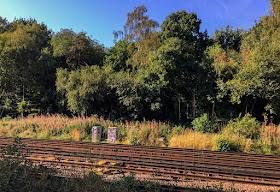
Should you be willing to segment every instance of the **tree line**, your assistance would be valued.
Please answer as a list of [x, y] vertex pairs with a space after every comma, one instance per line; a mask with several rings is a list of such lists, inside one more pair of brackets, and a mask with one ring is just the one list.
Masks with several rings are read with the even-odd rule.
[[265, 115], [273, 121], [279, 121], [278, 115], [280, 111], [279, 99], [280, 95], [279, 85], [280, 81], [280, 26], [280, 0], [270, 0], [271, 10], [267, 15], [260, 18], [250, 30], [244, 30], [239, 28], [235, 29], [229, 26], [216, 31], [212, 37], [200, 29], [201, 22], [196, 13], [183, 11], [172, 13], [159, 25], [157, 21], [150, 19], [145, 6], [136, 7], [133, 11], [127, 14], [127, 20], [122, 30], [113, 31], [115, 38], [113, 47], [107, 48], [84, 32], [75, 32], [71, 29], [62, 29], [58, 32], [53, 32], [43, 23], [39, 23], [34, 19], [16, 19], [10, 23], [6, 18], [0, 17], [0, 117], [10, 116], [14, 117], [35, 114], [63, 113], [70, 115], [88, 115], [96, 114], [112, 119], [140, 120], [149, 119], [166, 120], [177, 123], [189, 122], [204, 113], [208, 113], [212, 119], [225, 120], [234, 118], [241, 114], [249, 113], [259, 119]]

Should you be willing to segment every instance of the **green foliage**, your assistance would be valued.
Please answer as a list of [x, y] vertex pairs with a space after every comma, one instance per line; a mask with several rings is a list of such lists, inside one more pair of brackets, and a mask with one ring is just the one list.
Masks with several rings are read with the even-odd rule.
[[[50, 31], [48, 30], [46, 25], [37, 23], [36, 20], [27, 20], [21, 19], [9, 24], [14, 26], [11, 29], [0, 35], [0, 86], [0, 105], [2, 109], [2, 115], [5, 110], [5, 114], [16, 113], [17, 109], [21, 111], [21, 116], [30, 113], [22, 109], [18, 108], [18, 103], [23, 103], [28, 102], [32, 103], [33, 112], [36, 111], [45, 111], [48, 105], [45, 100], [53, 101], [53, 93], [49, 84], [54, 84], [53, 76], [48, 74], [55, 66], [55, 64], [51, 58], [46, 56], [49, 52]], [[49, 86], [39, 83], [42, 78]]]
[[[146, 67], [151, 64], [156, 52], [156, 51], [160, 44], [158, 34], [159, 34], [156, 30], [159, 25], [157, 21], [150, 19], [148, 15], [145, 15], [148, 9], [144, 5], [134, 8], [133, 12], [127, 14], [127, 21], [125, 25], [123, 31], [114, 31], [115, 40], [121, 37], [121, 41], [117, 42], [115, 46], [120, 45], [118, 44], [124, 42], [129, 42], [129, 44], [126, 51], [129, 55], [126, 60], [125, 64], [134, 70], [141, 68]], [[117, 57], [122, 56], [122, 54], [117, 56]]]
[[[216, 145], [216, 150], [225, 150], [264, 154], [280, 154], [280, 150], [279, 146], [280, 140], [280, 127], [273, 124], [265, 125], [264, 123], [257, 138], [247, 138], [237, 132], [232, 131], [227, 127], [220, 132], [213, 134], [198, 132], [190, 130], [189, 131], [183, 126], [175, 126], [168, 123], [164, 123], [155, 121], [131, 122], [114, 121], [106, 120], [104, 118], [95, 116], [87, 117], [76, 117], [70, 118], [66, 116], [58, 115], [53, 115], [51, 116], [32, 116], [14, 119], [8, 118], [0, 120], [0, 136], [9, 137], [14, 137], [18, 136], [28, 138], [49, 139], [64, 140], [91, 141], [91, 128], [97, 125], [103, 127], [102, 139], [106, 139], [108, 127], [114, 126], [119, 128], [118, 143], [138, 145], [155, 146], [168, 146], [172, 143], [169, 143], [171, 139], [176, 142], [188, 143], [188, 146], [193, 146], [198, 145], [200, 149], [209, 149], [214, 150]], [[233, 123], [237, 126], [242, 125], [248, 125], [248, 119], [243, 122]], [[194, 138], [202, 138], [208, 140], [205, 142], [197, 143], [197, 139]], [[213, 143], [210, 149], [208, 143]], [[219, 140], [216, 142], [218, 136]]]
[[61, 30], [52, 36], [51, 42], [50, 42], [53, 48], [53, 55], [56, 57], [67, 57], [70, 53], [69, 47], [73, 44], [72, 43], [75, 33], [72, 31], [74, 30], [66, 29], [61, 29]]
[[110, 80], [111, 68], [107, 67], [101, 68], [95, 65], [91, 66], [85, 66], [75, 70], [69, 71], [66, 69], [57, 69], [57, 76], [56, 85], [58, 93], [65, 94], [67, 101], [67, 105], [70, 111], [76, 113], [83, 115], [87, 113], [97, 113], [98, 115], [98, 110], [104, 110], [104, 104], [106, 100], [106, 96], [110, 94], [109, 84]]
[[149, 19], [149, 16], [144, 14], [147, 12], [147, 8], [143, 5], [141, 6], [135, 7], [133, 12], [127, 14], [127, 20], [123, 31], [114, 31], [115, 40], [119, 37], [124, 36], [124, 39], [127, 40], [132, 41], [139, 42], [144, 39], [147, 35], [153, 31], [155, 31], [158, 26], [158, 22], [151, 19]]
[[171, 109], [176, 118], [173, 117], [172, 120], [182, 121], [184, 113], [181, 112], [186, 110], [187, 106], [192, 106], [192, 116], [196, 117], [196, 112], [198, 89], [201, 85], [203, 78], [200, 77], [202, 70], [199, 64], [204, 51], [208, 43], [208, 36], [204, 33], [200, 32], [200, 26], [201, 22], [195, 13], [188, 13], [185, 11], [179, 11], [170, 15], [169, 15], [161, 25], [161, 37], [162, 43], [160, 47], [158, 48], [156, 57], [154, 62], [161, 67], [164, 72], [164, 79], [168, 83], [162, 94], [166, 96], [164, 101], [166, 109]]
[[[180, 126], [176, 126], [172, 127], [172, 129], [171, 133], [167, 134], [166, 141], [169, 142], [172, 138], [173, 137], [179, 135], [183, 135], [186, 129], [186, 127], [182, 126], [178, 125]], [[170, 144], [166, 143], [164, 143], [168, 146]]]
[[261, 129], [260, 123], [256, 120], [257, 119], [253, 117], [252, 118], [250, 114], [245, 114], [243, 117], [239, 116], [239, 117], [233, 120], [229, 121], [229, 122], [226, 127], [227, 131], [229, 131], [229, 133], [238, 133], [238, 134], [247, 138], [252, 138], [254, 139], [259, 137]]
[[214, 125], [211, 120], [210, 120], [208, 116], [209, 116], [209, 115], [205, 113], [201, 115], [201, 116], [194, 119], [191, 124], [192, 124], [194, 130], [199, 131], [205, 133], [214, 132], [216, 131]]
[[114, 46], [110, 48], [106, 54], [104, 61], [104, 65], [106, 66], [110, 66], [116, 71], [125, 71], [129, 69], [129, 68], [127, 65], [127, 61], [132, 55], [131, 51], [129, 50], [129, 46], [134, 43], [130, 43], [126, 40], [121, 40], [123, 41], [116, 42]]
[[220, 45], [221, 45], [222, 49], [227, 50], [234, 50], [238, 52], [240, 51], [241, 44], [244, 37], [244, 32], [243, 30], [238, 28], [235, 30], [233, 30], [228, 24], [225, 29], [217, 30], [215, 32], [214, 38], [214, 42]]
[[156, 66], [152, 65], [145, 70], [139, 70], [138, 73], [132, 73], [120, 71], [121, 72], [115, 73], [112, 77], [112, 81], [110, 86], [115, 92], [118, 97], [119, 106], [124, 110], [123, 118], [124, 117], [135, 120], [140, 119], [148, 115], [161, 108], [161, 97], [160, 92], [163, 86], [164, 87], [166, 83], [163, 78], [162, 73]]
[[[112, 191], [128, 192], [135, 191], [152, 192], [157, 192], [162, 191], [161, 186], [159, 183], [155, 182], [141, 181], [137, 180], [137, 179], [134, 173], [130, 173], [129, 175], [123, 175], [119, 178], [118, 179], [116, 178], [112, 183]], [[170, 189], [172, 189], [172, 186], [170, 186]]]
[[[217, 31], [214, 40], [221, 46], [221, 50], [214, 54], [214, 59], [212, 63], [217, 75], [216, 81], [219, 89], [218, 99], [229, 98], [232, 104], [237, 104], [246, 110], [241, 112], [253, 114], [257, 105], [261, 106], [263, 113], [266, 109], [268, 113], [274, 113], [279, 110], [279, 108], [275, 101], [279, 98], [279, 80], [278, 76], [279, 72], [279, 63], [277, 58], [279, 57], [279, 47], [274, 43], [279, 41], [279, 31], [277, 27], [279, 23], [279, 9], [276, 8], [280, 1], [273, 1], [271, 3], [273, 11], [270, 15], [262, 17], [258, 23], [251, 29], [243, 34], [242, 30], [233, 30], [228, 27], [225, 30]], [[261, 113], [257, 115], [261, 116]]]
[[163, 39], [168, 39], [172, 37], [177, 37], [185, 41], [191, 42], [196, 41], [196, 38], [199, 33], [201, 21], [202, 20], [198, 19], [197, 14], [192, 12], [188, 13], [184, 10], [182, 11], [178, 11], [175, 13], [171, 13], [163, 22], [161, 26], [162, 32], [161, 34]]
[[8, 27], [9, 23], [7, 19], [0, 16], [0, 34], [1, 34], [7, 31], [8, 29]]
[[131, 145], [140, 145], [141, 140], [137, 137], [137, 133], [139, 132], [139, 128], [133, 127], [131, 127], [129, 131], [128, 139], [129, 137], [128, 143]]
[[69, 48], [69, 56], [68, 56], [66, 61], [70, 68], [75, 69], [80, 66], [87, 65], [101, 65], [101, 63], [104, 57], [105, 53], [102, 45], [101, 45], [95, 40], [93, 40], [86, 36], [85, 32], [80, 32], [73, 37], [72, 44]]
[[231, 140], [230, 139], [225, 137], [226, 136], [221, 135], [221, 137], [220, 135], [216, 142], [216, 149], [217, 151], [234, 152], [240, 152], [240, 147], [235, 141]]
[[255, 141], [253, 146], [252, 147], [254, 153], [272, 155], [278, 155], [280, 154], [280, 150], [279, 146], [280, 142], [280, 128], [279, 124], [277, 127], [276, 125], [271, 123], [267, 125], [266, 126], [266, 122], [265, 121], [262, 125], [259, 138]]
[[71, 30], [67, 29], [62, 29], [55, 34], [54, 33], [50, 42], [53, 48], [53, 56], [55, 57], [62, 67], [68, 66], [71, 69], [76, 69], [80, 66], [91, 65], [101, 65], [101, 61], [104, 59], [105, 53], [103, 46], [99, 44], [96, 40], [92, 40], [92, 39], [86, 36], [85, 32], [76, 33]]
[[[25, 146], [20, 144], [20, 139], [16, 138], [14, 143], [12, 146], [8, 146], [6, 149], [1, 150], [0, 171], [1, 180], [0, 181], [0, 191], [37, 191], [33, 188], [38, 189], [42, 187], [40, 184], [43, 179], [39, 179], [38, 175], [41, 174], [40, 170], [34, 167], [31, 162], [26, 160], [23, 151]], [[44, 177], [48, 173], [45, 173]]]

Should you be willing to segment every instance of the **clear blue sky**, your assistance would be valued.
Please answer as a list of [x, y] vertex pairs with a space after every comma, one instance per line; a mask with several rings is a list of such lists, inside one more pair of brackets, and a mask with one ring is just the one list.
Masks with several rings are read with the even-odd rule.
[[127, 18], [127, 13], [132, 12], [134, 7], [144, 5], [147, 7], [150, 18], [156, 20], [160, 25], [166, 17], [173, 12], [184, 10], [188, 12], [195, 12], [202, 21], [201, 29], [204, 31], [206, 29], [211, 37], [215, 30], [228, 25], [245, 29], [251, 28], [259, 17], [265, 16], [270, 8], [269, 0], [0, 0], [0, 16], [5, 17], [11, 22], [15, 18], [33, 18], [40, 22], [44, 22], [52, 31], [56, 32], [63, 28], [71, 28], [76, 32], [84, 31], [93, 38], [98, 40], [107, 47], [113, 46], [113, 30], [122, 30]]

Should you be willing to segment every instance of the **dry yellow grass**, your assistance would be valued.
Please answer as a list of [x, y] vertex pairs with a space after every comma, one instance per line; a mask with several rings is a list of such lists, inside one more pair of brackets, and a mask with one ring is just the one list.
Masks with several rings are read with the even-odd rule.
[[5, 136], [7, 134], [8, 130], [2, 127], [0, 127], [0, 136]]
[[216, 146], [216, 141], [218, 137], [218, 134], [201, 133], [196, 131], [190, 130], [186, 130], [183, 135], [175, 135], [175, 136], [171, 138], [169, 147], [186, 148], [198, 149], [211, 150], [215, 150]]
[[72, 138], [76, 141], [80, 141], [81, 136], [79, 130], [78, 132], [77, 128], [74, 128], [71, 133]]

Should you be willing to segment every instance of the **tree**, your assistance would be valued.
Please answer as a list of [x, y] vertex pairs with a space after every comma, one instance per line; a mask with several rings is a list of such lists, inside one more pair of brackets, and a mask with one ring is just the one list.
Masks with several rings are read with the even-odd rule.
[[112, 71], [110, 67], [101, 68], [96, 65], [91, 66], [83, 66], [75, 70], [70, 71], [66, 69], [59, 68], [57, 71], [57, 78], [56, 83], [57, 91], [61, 94], [65, 95], [68, 108], [71, 112], [82, 115], [93, 114], [103, 115], [110, 110], [110, 106], [109, 108], [105, 107], [108, 106], [107, 100], [111, 92], [109, 88], [109, 78]]
[[105, 53], [103, 46], [98, 44], [98, 42], [94, 40], [91, 40], [89, 37], [88, 38], [84, 32], [83, 32], [76, 34], [73, 38], [72, 43], [69, 49], [69, 56], [68, 56], [66, 61], [70, 68], [74, 69], [78, 67], [78, 66], [87, 65], [101, 65], [101, 63], [104, 57]]
[[125, 71], [130, 69], [132, 68], [127, 65], [127, 60], [132, 57], [133, 51], [134, 53], [133, 47], [134, 43], [132, 42], [129, 43], [127, 40], [121, 40], [117, 42], [116, 42], [114, 46], [109, 49], [105, 56], [104, 63], [105, 66], [111, 66], [116, 72], [121, 71]]
[[127, 119], [137, 120], [141, 120], [143, 118], [151, 119], [156, 118], [164, 118], [160, 115], [161, 101], [161, 91], [163, 87], [166, 83], [163, 78], [163, 71], [156, 65], [153, 64], [144, 69], [138, 69], [136, 73], [131, 73], [128, 71], [121, 71], [116, 73], [112, 75], [110, 87], [116, 93], [118, 102], [118, 110], [121, 115]]
[[8, 29], [8, 27], [9, 23], [6, 18], [2, 18], [0, 15], [0, 34], [1, 34], [7, 31]]
[[[40, 111], [40, 105], [35, 102], [35, 98], [41, 94], [38, 88], [38, 79], [42, 74], [38, 63], [44, 49], [48, 47], [48, 43], [50, 39], [50, 32], [45, 24], [39, 24], [34, 20], [16, 20], [9, 25], [13, 26], [11, 29], [0, 35], [1, 43], [0, 54], [0, 72], [1, 76], [0, 80], [1, 88], [1, 104], [3, 109], [12, 109], [12, 112], [16, 110], [22, 114], [29, 112], [35, 113]], [[10, 102], [10, 106], [6, 105]]]
[[72, 29], [61, 29], [60, 31], [52, 35], [51, 44], [53, 48], [53, 56], [56, 57], [64, 57], [66, 63], [66, 59], [70, 54], [70, 48], [72, 44], [73, 39], [75, 34]]
[[271, 0], [271, 11], [269, 15], [262, 17], [258, 23], [249, 31], [242, 44], [242, 54], [243, 58], [242, 67], [240, 71], [237, 76], [238, 80], [247, 87], [246, 91], [240, 92], [239, 90], [238, 92], [241, 97], [249, 95], [253, 97], [254, 102], [250, 112], [253, 112], [255, 104], [258, 100], [262, 99], [266, 99], [266, 104], [265, 108], [267, 113], [274, 114], [279, 111], [279, 109], [276, 101], [279, 99], [279, 92], [280, 78], [279, 80], [280, 61], [279, 63], [280, 49], [278, 43], [280, 40], [280, 33], [279, 29], [280, 23], [280, 9], [279, 11], [280, 4], [280, 0]]
[[61, 29], [61, 31], [53, 35], [51, 42], [53, 49], [53, 55], [57, 60], [62, 68], [67, 66], [71, 69], [76, 69], [80, 66], [91, 65], [101, 65], [103, 59], [105, 55], [104, 47], [95, 40], [90, 39], [92, 38], [86, 36], [86, 33], [82, 32], [75, 34], [72, 30], [66, 29]]
[[203, 52], [208, 44], [208, 38], [206, 34], [199, 31], [201, 22], [195, 13], [188, 13], [185, 11], [179, 11], [168, 16], [161, 26], [161, 35], [162, 45], [157, 51], [157, 55], [154, 62], [158, 65], [160, 65], [165, 72], [165, 80], [168, 84], [165, 90], [166, 99], [164, 103], [166, 103], [165, 108], [173, 111], [178, 121], [182, 121], [182, 111], [187, 110], [188, 105], [192, 105], [193, 118], [196, 116], [197, 101], [197, 90], [200, 84], [198, 80], [199, 79], [200, 69], [199, 63], [203, 54]]
[[[279, 47], [276, 43], [280, 41], [279, 37], [280, 35], [278, 28], [279, 20], [278, 18], [280, 1], [271, 1], [272, 10], [270, 15], [262, 17], [258, 23], [253, 28], [246, 32], [240, 46], [239, 40], [240, 40], [243, 35], [238, 38], [234, 37], [240, 35], [240, 32], [231, 30], [227, 27], [226, 31], [217, 32], [216, 41], [219, 45], [215, 45], [209, 48], [206, 54], [208, 58], [212, 58], [212, 62], [210, 62], [216, 74], [216, 81], [218, 89], [218, 99], [228, 98], [233, 105], [237, 105], [242, 108], [242, 112], [246, 113], [248, 112], [260, 118], [265, 111], [264, 110], [271, 114], [276, 112], [278, 108], [274, 101], [279, 99], [279, 75], [280, 64], [278, 60], [280, 53]], [[254, 110], [258, 105], [258, 111]], [[235, 38], [238, 42], [234, 42]]]
[[214, 38], [214, 42], [222, 46], [220, 47], [225, 50], [236, 50], [234, 51], [240, 52], [241, 43], [244, 37], [244, 32], [243, 30], [238, 28], [235, 30], [234, 30], [228, 25], [227, 24], [226, 29], [216, 30], [215, 33]]
[[145, 67], [150, 64], [152, 59], [155, 54], [156, 50], [159, 46], [159, 41], [158, 34], [156, 31], [159, 23], [151, 19], [146, 15], [147, 9], [143, 4], [142, 6], [136, 7], [133, 12], [127, 14], [127, 21], [124, 27], [124, 31], [114, 31], [113, 33], [115, 37], [115, 42], [117, 38], [122, 37], [122, 40], [125, 40], [129, 42], [133, 42], [136, 44], [129, 44], [131, 45], [135, 45], [135, 50], [130, 48], [132, 54], [133, 52], [133, 56], [129, 58], [126, 63], [134, 69], [136, 69], [139, 67]]
[[124, 27], [124, 31], [114, 31], [113, 33], [115, 36], [115, 40], [119, 37], [121, 37], [130, 41], [139, 42], [144, 39], [147, 35], [154, 31], [155, 31], [158, 26], [158, 22], [155, 21], [151, 19], [148, 18], [150, 17], [144, 14], [147, 12], [147, 8], [143, 5], [142, 6], [136, 7], [133, 12], [127, 14], [127, 21]]

